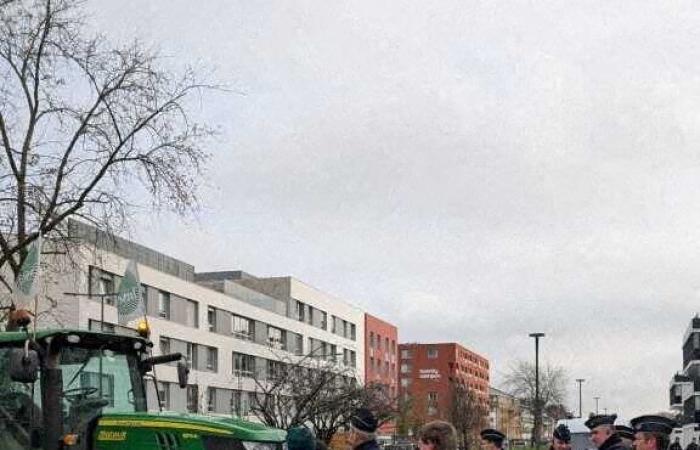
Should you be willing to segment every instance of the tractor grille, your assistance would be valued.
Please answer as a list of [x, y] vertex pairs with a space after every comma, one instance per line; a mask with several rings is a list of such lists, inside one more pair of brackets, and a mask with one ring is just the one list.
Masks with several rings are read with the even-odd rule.
[[181, 444], [178, 438], [174, 433], [170, 432], [155, 432], [155, 438], [157, 445], [160, 450], [177, 450], [181, 449]]

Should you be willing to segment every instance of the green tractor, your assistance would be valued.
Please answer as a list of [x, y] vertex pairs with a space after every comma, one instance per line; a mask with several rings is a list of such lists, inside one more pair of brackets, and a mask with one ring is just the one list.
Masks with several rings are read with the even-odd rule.
[[0, 332], [0, 448], [6, 450], [282, 450], [286, 435], [284, 431], [229, 417], [213, 417], [191, 414], [147, 412], [146, 381], [155, 364], [177, 363], [180, 388], [187, 386], [187, 368], [180, 353], [152, 357], [148, 356], [151, 343], [144, 337], [79, 330], [57, 329], [53, 330]]

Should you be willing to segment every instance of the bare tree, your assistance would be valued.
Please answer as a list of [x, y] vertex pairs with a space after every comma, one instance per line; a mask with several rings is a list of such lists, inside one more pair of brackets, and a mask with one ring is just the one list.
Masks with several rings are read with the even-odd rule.
[[478, 399], [473, 390], [470, 389], [457, 383], [452, 383], [451, 388], [451, 396], [450, 421], [454, 426], [458, 434], [460, 443], [462, 449], [469, 449], [476, 440], [479, 431], [485, 427], [488, 414], [487, 408], [479, 403]]
[[[537, 442], [542, 434], [541, 426], [542, 420], [536, 416], [538, 408], [536, 408], [535, 369], [534, 364], [520, 360], [510, 366], [509, 371], [504, 378], [504, 386], [509, 393], [522, 400], [523, 404], [535, 420], [536, 425], [533, 430], [533, 437]], [[539, 399], [541, 407], [538, 411], [557, 411], [565, 408], [566, 393], [567, 375], [563, 367], [547, 364], [539, 369]]]
[[134, 208], [148, 205], [184, 214], [196, 208], [196, 189], [207, 154], [202, 147], [211, 130], [193, 121], [188, 111], [189, 98], [203, 88], [192, 69], [186, 69], [179, 76], [164, 68], [158, 54], [137, 41], [122, 47], [114, 47], [102, 36], [88, 36], [82, 12], [83, 0], [4, 0], [0, 9], [0, 266], [0, 281], [10, 290], [8, 274], [16, 277], [30, 243], [40, 235], [62, 237], [64, 223], [71, 218], [80, 219], [109, 232], [125, 227]]
[[381, 422], [393, 419], [395, 414], [395, 401], [388, 396], [384, 386], [373, 384], [363, 386], [357, 383], [354, 370], [328, 359], [309, 356], [301, 357], [289, 357], [280, 355], [270, 365], [270, 371], [255, 374], [256, 392], [251, 405], [251, 413], [264, 423], [277, 428], [288, 429], [295, 426], [308, 425], [313, 428], [318, 438], [328, 443], [337, 432], [349, 423], [351, 415], [356, 408], [362, 405], [371, 409]]

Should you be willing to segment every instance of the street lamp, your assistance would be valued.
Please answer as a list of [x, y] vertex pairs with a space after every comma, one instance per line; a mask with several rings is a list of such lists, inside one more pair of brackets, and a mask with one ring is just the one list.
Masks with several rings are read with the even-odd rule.
[[599, 413], [598, 409], [599, 401], [600, 397], [594, 397], [595, 401], [596, 409], [596, 415], [600, 414]]
[[533, 447], [539, 444], [539, 433], [541, 422], [541, 415], [539, 393], [539, 339], [545, 336], [545, 334], [540, 332], [538, 333], [530, 333], [529, 336], [535, 339], [535, 406], [534, 410], [535, 414], [531, 439], [531, 443]]
[[575, 380], [578, 383], [579, 387], [579, 418], [583, 417], [582, 416], [582, 383], [586, 380], [584, 379], [580, 378]]

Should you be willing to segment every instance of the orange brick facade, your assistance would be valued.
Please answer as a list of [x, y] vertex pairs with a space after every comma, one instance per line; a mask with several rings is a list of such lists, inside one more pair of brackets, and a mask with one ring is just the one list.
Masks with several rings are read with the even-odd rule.
[[[390, 398], [397, 398], [399, 393], [398, 384], [398, 332], [395, 326], [376, 317], [365, 313], [365, 384], [378, 383], [384, 385]], [[394, 423], [384, 424], [380, 430], [380, 434], [394, 434]]]
[[490, 377], [489, 360], [455, 343], [423, 344], [400, 344], [400, 383], [401, 395], [410, 401], [412, 418], [416, 425], [438, 419], [450, 421], [451, 395], [454, 383], [459, 384], [475, 393], [478, 402], [488, 411], [489, 401], [489, 385]]

